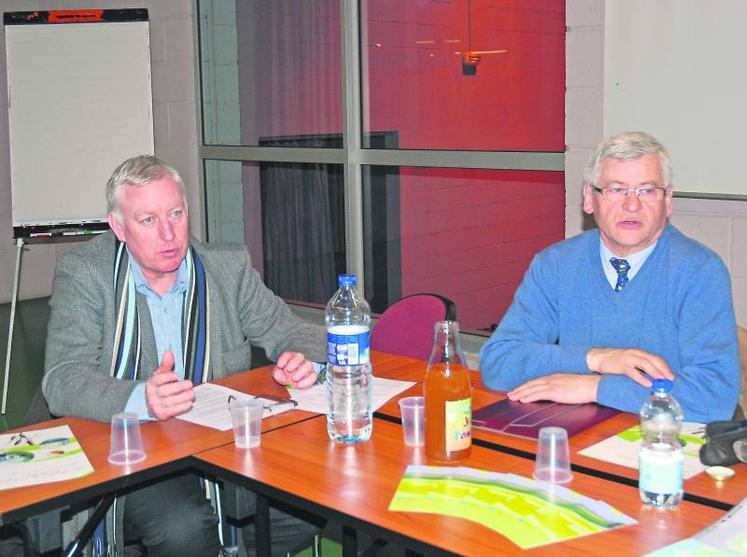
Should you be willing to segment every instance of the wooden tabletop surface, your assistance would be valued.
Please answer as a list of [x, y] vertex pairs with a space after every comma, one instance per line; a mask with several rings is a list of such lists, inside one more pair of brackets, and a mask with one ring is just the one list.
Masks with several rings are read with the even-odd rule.
[[[444, 551], [463, 552], [465, 547], [477, 553], [515, 552], [519, 549], [505, 538], [481, 526], [465, 520], [415, 513], [394, 513], [386, 510], [407, 463], [428, 464], [421, 450], [403, 446], [400, 426], [384, 419], [376, 419], [372, 441], [351, 448], [328, 441], [324, 416], [294, 410], [263, 420], [262, 446], [245, 452], [234, 447], [231, 431], [223, 432], [178, 420], [143, 423], [141, 427], [147, 457], [145, 461], [126, 468], [107, 463], [110, 425], [72, 417], [18, 429], [25, 430], [69, 424], [96, 471], [84, 478], [0, 491], [0, 526], [50, 509], [122, 491], [168, 473], [197, 466], [213, 474], [236, 474], [257, 489], [266, 489], [312, 511], [320, 504], [326, 514], [384, 531], [400, 543], [412, 539], [413, 549], [438, 548]], [[531, 551], [554, 554], [641, 554], [691, 535], [723, 515], [724, 510], [686, 500], [678, 511], [663, 514], [644, 509], [638, 501], [636, 470], [578, 455], [577, 451], [613, 435], [637, 422], [636, 416], [622, 413], [571, 438], [573, 464], [611, 475], [610, 479], [577, 472], [569, 487], [584, 494], [601, 498], [640, 521], [639, 525]], [[531, 476], [536, 442], [475, 429], [475, 440], [488, 446], [473, 446], [472, 458], [465, 465]], [[747, 466], [739, 464], [735, 479], [719, 484], [702, 474], [685, 482], [686, 493], [732, 505], [747, 497]], [[373, 356], [374, 373], [379, 376], [417, 382], [401, 396], [421, 393], [426, 363], [415, 359], [376, 352]], [[222, 379], [217, 382], [247, 393], [288, 396], [284, 388], [274, 383], [267, 367]], [[486, 389], [475, 371], [473, 378], [473, 408], [480, 408], [505, 396]], [[396, 399], [386, 403], [378, 412], [391, 420], [400, 417]]]
[[[571, 437], [569, 441], [572, 464], [601, 472], [618, 476], [637, 486], [638, 470], [578, 454], [579, 451], [606, 439], [638, 423], [638, 415], [622, 412]], [[701, 497], [728, 505], [735, 505], [747, 496], [747, 464], [740, 463], [731, 467], [737, 473], [731, 480], [718, 482], [703, 472], [684, 482], [685, 492], [696, 497]], [[414, 359], [375, 353], [373, 357], [374, 375], [420, 382], [400, 396], [422, 394], [422, 383], [425, 373], [425, 363]], [[473, 433], [475, 439], [524, 452], [531, 457], [536, 453], [536, 441], [474, 428]], [[472, 372], [473, 390], [473, 409], [478, 409], [506, 397], [503, 393], [492, 391], [483, 385], [479, 372]], [[380, 413], [398, 418], [400, 417], [397, 401], [400, 397], [396, 397], [379, 409]]]
[[[234, 441], [232, 430], [222, 431], [197, 425], [178, 419], [173, 419], [163, 422], [141, 422], [141, 431], [146, 457], [145, 461], [129, 466], [111, 465], [107, 460], [110, 446], [110, 424], [74, 417], [68, 417], [3, 432], [25, 431], [67, 424], [79, 441], [94, 470], [92, 474], [80, 478], [0, 491], [0, 525], [11, 523], [44, 511], [83, 501], [109, 493], [125, 491], [131, 487], [160, 476], [189, 467], [189, 457], [193, 454]], [[253, 394], [270, 394], [287, 397], [287, 391], [271, 379], [268, 367], [239, 374], [216, 381], [237, 390]], [[295, 410], [264, 419], [262, 425], [265, 432], [317, 415]]]
[[[375, 418], [372, 439], [368, 442], [353, 446], [337, 444], [328, 440], [325, 418], [319, 417], [262, 435], [261, 446], [255, 449], [243, 450], [227, 445], [198, 454], [195, 459], [204, 463], [206, 472], [226, 475], [272, 497], [278, 497], [298, 506], [372, 530], [372, 534], [407, 544], [413, 549], [430, 554], [434, 548], [453, 553], [477, 555], [512, 554], [520, 549], [506, 538], [481, 525], [463, 519], [431, 514], [388, 511], [388, 507], [408, 463], [426, 464], [423, 449], [406, 447], [403, 442], [401, 426]], [[686, 501], [675, 511], [663, 512], [645, 508], [640, 502], [637, 488], [582, 474], [576, 473], [568, 487], [587, 496], [602, 499], [637, 520], [638, 524], [574, 540], [533, 549], [527, 553], [562, 555], [640, 555], [692, 535], [723, 515], [724, 511]], [[482, 469], [532, 476], [533, 461], [473, 445], [471, 458], [459, 464]]]

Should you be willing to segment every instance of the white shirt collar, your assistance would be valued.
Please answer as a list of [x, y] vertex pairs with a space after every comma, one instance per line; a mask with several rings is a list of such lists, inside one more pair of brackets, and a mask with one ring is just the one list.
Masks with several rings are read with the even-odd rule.
[[600, 238], [600, 256], [603, 269], [606, 277], [613, 290], [616, 285], [618, 276], [617, 272], [610, 262], [611, 258], [615, 257], [619, 259], [624, 259], [628, 262], [630, 267], [627, 276], [631, 282], [655, 248], [658, 240], [649, 246], [637, 252], [628, 255], [624, 257], [618, 257], [611, 252]]

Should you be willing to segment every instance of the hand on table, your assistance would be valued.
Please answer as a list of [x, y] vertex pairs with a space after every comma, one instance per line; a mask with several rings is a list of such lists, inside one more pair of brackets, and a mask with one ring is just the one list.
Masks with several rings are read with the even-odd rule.
[[598, 385], [601, 376], [597, 375], [557, 373], [537, 378], [529, 381], [507, 393], [508, 398], [513, 401], [527, 402], [544, 401], [551, 401], [572, 404], [591, 402], [596, 402]]
[[296, 352], [283, 352], [279, 357], [272, 370], [272, 376], [275, 381], [281, 385], [304, 389], [310, 387], [316, 382], [317, 374], [311, 361], [306, 359], [304, 354]]
[[146, 402], [149, 414], [159, 420], [165, 420], [184, 413], [191, 409], [195, 395], [192, 382], [188, 380], [180, 380], [174, 370], [174, 357], [172, 351], [165, 351], [160, 365], [146, 381]]
[[653, 378], [664, 378], [674, 380], [674, 375], [665, 360], [660, 357], [640, 349], [600, 348], [593, 348], [587, 352], [586, 361], [590, 370], [603, 374], [619, 374], [627, 376], [644, 387], [650, 387], [652, 382], [644, 373]]

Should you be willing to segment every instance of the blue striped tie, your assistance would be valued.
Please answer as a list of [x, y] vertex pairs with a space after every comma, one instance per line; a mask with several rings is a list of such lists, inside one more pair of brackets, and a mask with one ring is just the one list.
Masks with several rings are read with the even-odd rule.
[[627, 274], [630, 268], [630, 265], [628, 261], [624, 259], [613, 258], [610, 259], [610, 262], [615, 269], [618, 275], [617, 282], [615, 287], [615, 291], [620, 291], [628, 284], [629, 280]]

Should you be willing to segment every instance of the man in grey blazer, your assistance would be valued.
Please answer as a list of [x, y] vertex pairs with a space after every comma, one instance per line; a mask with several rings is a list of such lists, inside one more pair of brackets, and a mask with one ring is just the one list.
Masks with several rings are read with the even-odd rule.
[[[285, 304], [263, 284], [245, 247], [202, 243], [189, 236], [188, 211], [183, 182], [176, 170], [152, 156], [141, 156], [126, 160], [116, 169], [106, 186], [110, 231], [63, 256], [57, 266], [50, 306], [43, 391], [53, 415], [73, 415], [108, 422], [114, 413], [133, 410], [143, 419], [167, 420], [191, 409], [195, 384], [245, 370], [251, 367], [251, 344], [260, 345], [276, 363], [271, 374], [278, 383], [305, 389], [318, 379], [312, 360], [326, 360], [326, 342], [323, 329], [297, 319]], [[128, 494], [123, 508], [125, 528], [142, 537], [150, 555], [216, 555], [218, 550], [216, 519], [194, 476], [188, 474]], [[310, 531], [289, 516], [273, 512], [273, 544], [288, 547]]]

